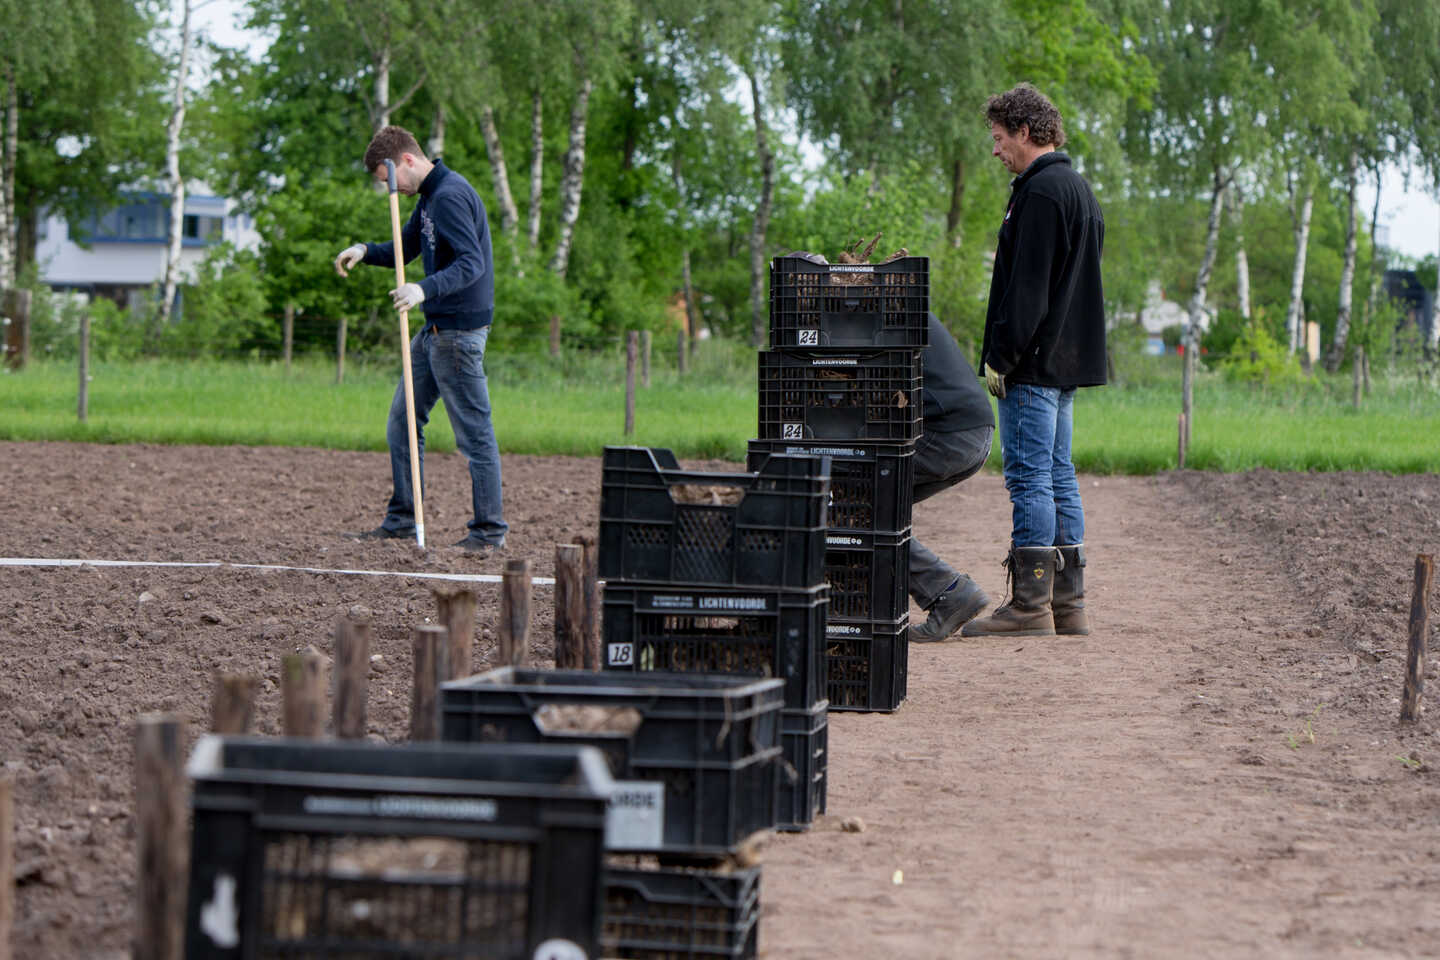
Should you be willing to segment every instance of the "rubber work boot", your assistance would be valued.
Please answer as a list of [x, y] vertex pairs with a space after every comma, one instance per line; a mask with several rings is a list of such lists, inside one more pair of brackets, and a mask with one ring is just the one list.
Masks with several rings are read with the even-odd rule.
[[1083, 544], [1057, 546], [1063, 562], [1063, 567], [1057, 570], [1054, 583], [1052, 605], [1055, 633], [1059, 635], [1088, 636], [1090, 632], [1084, 601], [1084, 568], [1086, 564]]
[[1055, 628], [1051, 603], [1059, 552], [1053, 547], [1012, 547], [1006, 561], [1009, 573], [1011, 599], [1009, 603], [999, 608], [989, 617], [971, 621], [962, 628], [962, 636], [967, 638], [994, 636], [1026, 637], [1055, 635]]
[[929, 608], [929, 615], [924, 623], [909, 627], [909, 641], [922, 643], [946, 641], [965, 623], [972, 619], [989, 604], [989, 598], [971, 578], [962, 574], [955, 585], [945, 591]]

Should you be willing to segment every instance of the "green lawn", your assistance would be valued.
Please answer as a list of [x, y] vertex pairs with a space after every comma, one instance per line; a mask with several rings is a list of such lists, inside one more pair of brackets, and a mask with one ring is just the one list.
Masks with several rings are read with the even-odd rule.
[[[384, 450], [384, 421], [398, 373], [383, 365], [352, 364], [342, 385], [335, 385], [333, 367], [318, 360], [297, 361], [290, 372], [270, 363], [150, 361], [92, 365], [88, 423], [76, 420], [77, 372], [68, 364], [37, 362], [21, 373], [0, 374], [0, 439], [311, 446], [366, 450]], [[630, 442], [671, 448], [678, 456], [744, 459], [746, 441], [757, 433], [754, 358], [746, 347], [714, 345], [683, 378], [668, 365], [655, 368], [651, 387], [637, 389], [636, 433], [625, 438], [623, 367], [613, 355], [575, 357], [560, 363], [541, 356], [491, 361], [490, 386], [501, 450], [514, 453], [596, 455], [604, 445]], [[1188, 467], [1225, 472], [1264, 467], [1285, 470], [1440, 471], [1440, 393], [1411, 379], [1381, 377], [1361, 410], [1351, 408], [1347, 380], [1282, 393], [1262, 392], [1206, 374], [1198, 379]], [[1076, 402], [1074, 456], [1083, 472], [1144, 474], [1175, 467], [1179, 386], [1173, 371], [1157, 361], [1139, 386], [1081, 390]], [[436, 412], [426, 438], [432, 449], [453, 450], [455, 442], [442, 406]]]

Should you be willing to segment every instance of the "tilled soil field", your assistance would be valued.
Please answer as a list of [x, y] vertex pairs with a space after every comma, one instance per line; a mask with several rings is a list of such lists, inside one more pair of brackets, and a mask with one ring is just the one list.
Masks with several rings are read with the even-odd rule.
[[[910, 651], [910, 698], [895, 715], [831, 714], [828, 814], [809, 833], [776, 837], [765, 847], [761, 954], [768, 957], [1434, 957], [1440, 940], [1440, 733], [1434, 708], [1413, 726], [1397, 723], [1415, 554], [1440, 547], [1440, 476], [1179, 473], [1152, 478], [1085, 477], [1091, 636], [917, 646]], [[356, 542], [343, 534], [378, 524], [389, 487], [386, 456], [293, 449], [0, 444], [0, 557], [221, 564], [217, 566], [0, 566], [0, 760], [16, 783], [16, 956], [32, 960], [127, 957], [133, 916], [133, 719], [157, 710], [182, 716], [192, 738], [208, 725], [212, 676], [223, 669], [261, 675], [257, 731], [280, 732], [279, 658], [311, 643], [328, 655], [338, 618], [365, 614], [373, 623], [370, 736], [400, 741], [408, 725], [411, 629], [434, 615], [433, 579], [331, 572], [500, 573], [504, 558], [528, 558], [537, 577], [553, 575], [554, 546], [596, 529], [601, 468], [597, 459], [505, 457], [508, 548], [503, 556], [479, 562], [454, 547], [468, 517], [468, 475], [459, 456], [433, 456], [427, 467], [427, 553], [405, 542]], [[1009, 507], [1000, 478], [986, 474], [917, 507], [915, 532], [1001, 599]], [[480, 584], [475, 653], [481, 666], [494, 654], [499, 588]], [[553, 626], [549, 587], [535, 588], [531, 656], [547, 663]]]

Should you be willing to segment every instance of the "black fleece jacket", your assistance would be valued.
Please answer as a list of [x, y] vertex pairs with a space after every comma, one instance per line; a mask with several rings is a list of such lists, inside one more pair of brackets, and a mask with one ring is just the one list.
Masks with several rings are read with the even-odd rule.
[[1103, 214], [1091, 190], [1064, 154], [1053, 152], [1042, 155], [1012, 181], [1012, 193], [998, 238], [982, 351], [983, 361], [1005, 376], [1007, 382], [1066, 388], [1106, 383], [1105, 321], [1101, 267], [1104, 232]]
[[[401, 232], [406, 262], [421, 253], [426, 276], [418, 282], [426, 295], [422, 307], [427, 322], [444, 329], [474, 329], [489, 325], [493, 319], [494, 281], [492, 249], [486, 213], [478, 194], [463, 176], [448, 169], [438, 159], [418, 189], [419, 201]], [[365, 264], [394, 267], [393, 242], [367, 244]]]

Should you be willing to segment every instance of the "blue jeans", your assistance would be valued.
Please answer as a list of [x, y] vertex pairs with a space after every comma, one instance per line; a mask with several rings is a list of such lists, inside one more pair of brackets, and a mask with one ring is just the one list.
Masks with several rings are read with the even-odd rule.
[[[490, 326], [469, 330], [438, 329], [428, 324], [410, 341], [417, 440], [420, 455], [422, 493], [424, 485], [424, 428], [437, 401], [443, 399], [460, 452], [467, 458], [472, 485], [472, 519], [468, 525], [468, 537], [481, 542], [503, 544], [508, 526], [503, 519], [500, 458], [491, 420], [491, 409], [483, 363]], [[383, 527], [404, 536], [414, 536], [414, 496], [411, 479], [403, 378], [396, 390], [389, 413], [386, 432], [391, 461], [393, 490]]]
[[1074, 388], [1064, 389], [1023, 384], [1010, 385], [1004, 398], [998, 401], [999, 429], [1003, 453], [1003, 471], [1013, 508], [1012, 539], [1016, 547], [1066, 545], [1084, 542], [1083, 510], [1071, 455]]

